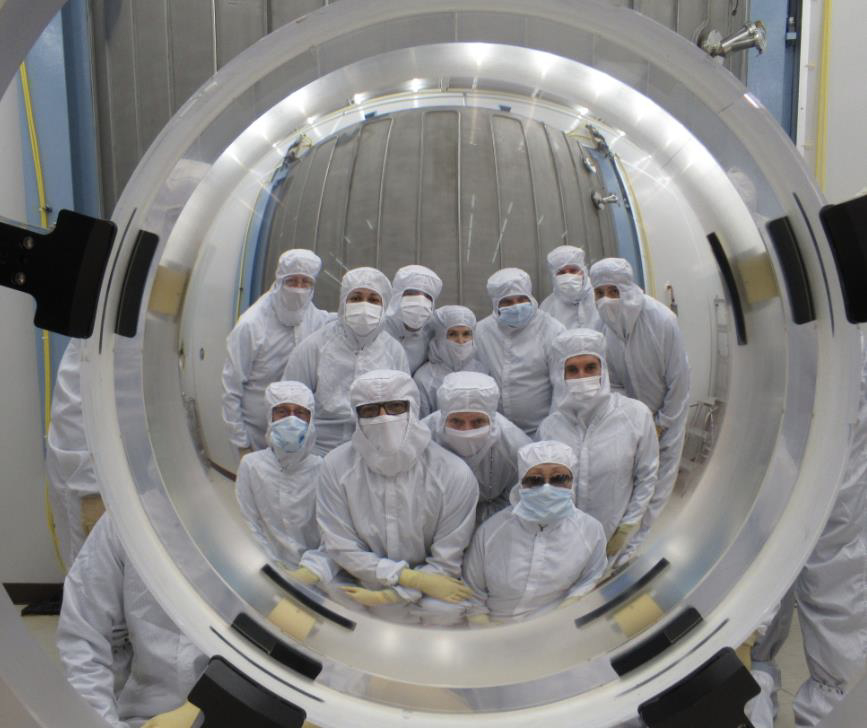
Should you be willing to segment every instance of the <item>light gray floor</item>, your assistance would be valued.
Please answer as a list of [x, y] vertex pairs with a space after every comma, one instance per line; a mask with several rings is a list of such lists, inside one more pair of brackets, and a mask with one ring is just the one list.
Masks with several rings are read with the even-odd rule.
[[[794, 728], [794, 719], [792, 713], [792, 700], [800, 685], [806, 678], [808, 674], [803, 654], [802, 641], [796, 613], [788, 640], [784, 644], [778, 657], [778, 663], [782, 672], [782, 689], [778, 697], [779, 703], [779, 714], [774, 728]], [[42, 647], [60, 664], [54, 640], [57, 622], [57, 617], [45, 616], [23, 618], [25, 624]]]

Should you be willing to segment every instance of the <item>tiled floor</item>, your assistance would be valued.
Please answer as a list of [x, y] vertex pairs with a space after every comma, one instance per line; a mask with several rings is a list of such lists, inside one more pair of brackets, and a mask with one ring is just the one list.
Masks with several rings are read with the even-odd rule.
[[[806, 678], [808, 673], [804, 659], [801, 636], [796, 614], [789, 637], [778, 656], [778, 663], [782, 672], [782, 689], [778, 697], [779, 703], [779, 714], [774, 728], [794, 728], [794, 719], [792, 713], [792, 700], [799, 686]], [[23, 618], [25, 623], [41, 646], [59, 663], [59, 659], [54, 640], [58, 617], [40, 616]]]

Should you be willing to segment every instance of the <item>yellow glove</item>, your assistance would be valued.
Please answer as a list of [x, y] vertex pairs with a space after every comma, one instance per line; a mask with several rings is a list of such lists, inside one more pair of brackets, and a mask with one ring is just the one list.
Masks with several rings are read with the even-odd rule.
[[480, 614], [467, 615], [467, 619], [468, 623], [472, 625], [483, 626], [487, 626], [491, 624], [491, 621], [489, 615], [485, 613]]
[[253, 448], [251, 447], [246, 447], [244, 448], [239, 448], [239, 454], [240, 458], [242, 458], [247, 455], [253, 452]]
[[636, 530], [639, 524], [638, 523], [629, 525], [625, 524], [619, 525], [608, 542], [606, 548], [606, 555], [609, 559], [619, 553], [626, 544], [629, 539]]
[[371, 590], [359, 587], [343, 586], [340, 589], [357, 602], [368, 607], [388, 605], [397, 603], [401, 600], [399, 596], [393, 589]]
[[657, 438], [660, 440], [665, 433], [667, 428], [664, 427], [659, 425], [656, 425], [656, 430]]
[[314, 572], [303, 566], [293, 571], [287, 571], [285, 575], [296, 581], [309, 585], [315, 584], [319, 581], [319, 577]]
[[759, 638], [759, 634], [756, 630], [748, 637], [746, 641], [735, 650], [738, 657], [747, 669], [751, 671], [751, 651], [753, 646], [755, 645]]
[[152, 718], [143, 725], [142, 728], [190, 728], [198, 717], [201, 711], [198, 707], [187, 701], [177, 709], [157, 715]]
[[440, 574], [417, 570], [407, 569], [402, 570], [399, 579], [400, 586], [416, 589], [427, 595], [451, 603], [457, 603], [472, 597], [472, 591], [460, 580]]
[[105, 511], [103, 500], [99, 494], [90, 494], [82, 497], [80, 502], [81, 518], [81, 524], [85, 535], [89, 535], [96, 523]]

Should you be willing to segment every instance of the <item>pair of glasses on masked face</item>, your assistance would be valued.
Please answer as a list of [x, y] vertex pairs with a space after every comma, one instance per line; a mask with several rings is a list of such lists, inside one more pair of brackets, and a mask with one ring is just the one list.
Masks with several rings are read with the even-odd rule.
[[548, 483], [552, 485], [561, 487], [570, 485], [572, 482], [572, 476], [567, 474], [555, 474], [547, 478], [541, 475], [526, 475], [521, 481], [522, 487], [538, 487]]
[[405, 414], [409, 409], [409, 402], [403, 400], [399, 401], [392, 401], [364, 404], [356, 407], [356, 411], [359, 418], [371, 418], [379, 416], [383, 412], [388, 415], [398, 415]]

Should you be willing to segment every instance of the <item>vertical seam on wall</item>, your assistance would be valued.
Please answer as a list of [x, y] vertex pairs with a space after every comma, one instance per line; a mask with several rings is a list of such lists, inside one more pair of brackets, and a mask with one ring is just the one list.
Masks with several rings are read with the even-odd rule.
[[495, 125], [496, 114], [489, 115], [489, 124], [491, 135], [494, 169], [494, 180], [496, 189], [498, 218], [497, 229], [498, 238], [495, 253], [495, 257], [492, 261], [492, 265], [498, 256], [500, 258], [496, 268], [502, 268], [502, 249], [501, 245], [502, 227], [502, 199], [497, 151], [497, 147]]
[[568, 223], [566, 212], [566, 208], [565, 191], [563, 185], [557, 158], [553, 148], [550, 128], [547, 124], [543, 124], [548, 149], [551, 159], [560, 199], [561, 220], [563, 229], [563, 234], [560, 241], [560, 244], [570, 243]]
[[339, 232], [338, 250], [341, 250], [341, 259], [346, 269], [350, 268], [346, 262], [348, 257], [347, 234], [346, 235], [352, 199], [352, 194], [358, 158], [361, 147], [361, 140], [369, 124], [364, 124], [355, 137], [354, 143], [355, 147], [350, 171], [347, 184], [344, 214], [342, 220], [342, 226]]
[[463, 261], [462, 238], [462, 186], [461, 182], [462, 170], [462, 126], [463, 116], [460, 109], [455, 110], [457, 121], [456, 175], [456, 213], [457, 269], [458, 299], [458, 304], [462, 306], [463, 300]]
[[216, 0], [211, 0], [211, 25], [212, 47], [212, 62], [213, 70], [212, 75], [217, 73], [218, 67], [217, 31], [217, 17]]
[[318, 248], [319, 238], [321, 211], [324, 203], [324, 195], [328, 178], [339, 138], [339, 136], [331, 147], [330, 153], [323, 177], [319, 194], [319, 199], [314, 227], [314, 249]]
[[525, 157], [527, 162], [530, 185], [530, 197], [533, 207], [534, 225], [536, 240], [536, 283], [537, 289], [541, 286], [542, 280], [541, 251], [542, 246], [538, 205], [536, 193], [536, 183], [532, 160], [530, 155], [529, 142], [525, 125], [532, 122], [519, 122], [525, 151]]
[[830, 48], [832, 13], [832, 0], [824, 0], [823, 7], [822, 32], [822, 44], [820, 54], [818, 109], [816, 151], [816, 175], [819, 186], [823, 193], [825, 192], [827, 175], [827, 129], [829, 69], [830, 63]]
[[389, 118], [386, 136], [380, 179], [377, 218], [377, 225], [375, 247], [375, 258], [379, 261], [382, 242], [382, 219], [386, 173], [389, 156], [390, 140], [394, 122], [393, 118]]
[[174, 64], [174, 57], [172, 23], [171, 8], [170, 10], [169, 0], [163, 0], [166, 22], [165, 26], [166, 30], [166, 41], [167, 57], [166, 80], [170, 112], [173, 115], [177, 111], [175, 90], [173, 74]]
[[427, 112], [423, 111], [419, 118], [419, 168], [417, 186], [416, 222], [415, 249], [414, 263], [418, 263], [420, 258], [421, 238], [422, 199], [425, 157], [424, 152], [425, 132], [425, 120]]
[[[130, 47], [133, 87], [133, 106], [135, 121], [136, 155], [139, 160], [143, 156], [140, 111], [140, 104], [138, 84], [136, 43], [134, 15], [134, 5], [130, 3], [129, 10], [129, 23], [131, 39]], [[118, 193], [115, 198], [119, 197]]]

